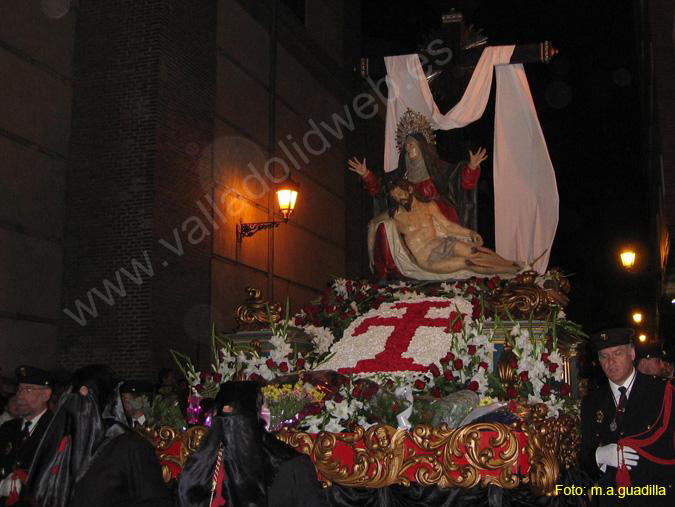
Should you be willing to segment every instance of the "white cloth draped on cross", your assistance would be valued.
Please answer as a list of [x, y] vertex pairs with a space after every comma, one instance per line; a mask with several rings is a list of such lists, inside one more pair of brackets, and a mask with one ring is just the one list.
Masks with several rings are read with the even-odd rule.
[[558, 221], [558, 195], [555, 175], [522, 64], [508, 64], [515, 46], [495, 46], [484, 50], [461, 100], [447, 114], [442, 114], [435, 103], [417, 55], [404, 55], [385, 58], [389, 92], [386, 121], [384, 171], [392, 171], [398, 166], [398, 151], [396, 147], [396, 130], [399, 119], [408, 108], [428, 116], [433, 129], [446, 130], [463, 127], [480, 118], [485, 110], [492, 84], [493, 69], [496, 69], [496, 98], [493, 159], [495, 204], [496, 252], [503, 257], [529, 263], [539, 257], [533, 267], [540, 273], [545, 273]]

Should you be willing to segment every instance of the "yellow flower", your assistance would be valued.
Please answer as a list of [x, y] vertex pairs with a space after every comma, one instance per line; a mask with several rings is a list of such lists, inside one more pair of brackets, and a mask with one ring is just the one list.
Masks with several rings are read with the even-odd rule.
[[479, 406], [486, 406], [491, 404], [495, 401], [490, 397], [483, 397], [480, 399]]

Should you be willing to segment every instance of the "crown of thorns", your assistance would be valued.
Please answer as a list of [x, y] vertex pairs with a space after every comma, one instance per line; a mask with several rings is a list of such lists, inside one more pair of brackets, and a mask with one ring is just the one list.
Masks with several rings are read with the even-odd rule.
[[397, 125], [396, 138], [396, 143], [399, 153], [408, 136], [414, 133], [418, 133], [424, 136], [425, 140], [431, 144], [436, 144], [435, 135], [428, 119], [422, 114], [409, 109], [407, 109], [401, 117]]

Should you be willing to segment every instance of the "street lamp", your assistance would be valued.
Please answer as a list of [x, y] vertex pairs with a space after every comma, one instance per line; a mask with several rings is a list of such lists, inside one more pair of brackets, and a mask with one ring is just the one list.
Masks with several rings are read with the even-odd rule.
[[637, 324], [641, 323], [643, 319], [643, 315], [641, 312], [637, 311], [635, 311], [632, 315], [632, 317], [633, 321]]
[[241, 242], [244, 237], [249, 237], [261, 230], [269, 229], [277, 227], [282, 223], [287, 223], [291, 214], [293, 213], [296, 205], [298, 194], [299, 185], [289, 177], [286, 181], [278, 185], [275, 191], [280, 212], [284, 221], [274, 221], [251, 223], [242, 223], [238, 224], [236, 230], [237, 242]]
[[643, 333], [639, 335], [638, 340], [642, 343], [646, 342], [647, 338], [646, 334]]
[[631, 249], [624, 249], [620, 254], [620, 258], [622, 265], [625, 269], [630, 270], [634, 266], [636, 258], [636, 252]]

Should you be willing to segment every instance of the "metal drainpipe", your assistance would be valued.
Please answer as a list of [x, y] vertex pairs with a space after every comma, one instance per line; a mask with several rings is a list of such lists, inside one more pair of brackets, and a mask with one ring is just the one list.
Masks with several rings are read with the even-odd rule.
[[[271, 0], [271, 10], [269, 34], [269, 94], [268, 135], [268, 152], [270, 161], [276, 154], [276, 91], [277, 57], [277, 18], [278, 0]], [[268, 232], [267, 293], [267, 297], [268, 301], [274, 301], [274, 227]], [[268, 194], [268, 220], [272, 221], [275, 217], [275, 192], [270, 181], [270, 191]], [[271, 166], [272, 175], [276, 176], [276, 167]]]

